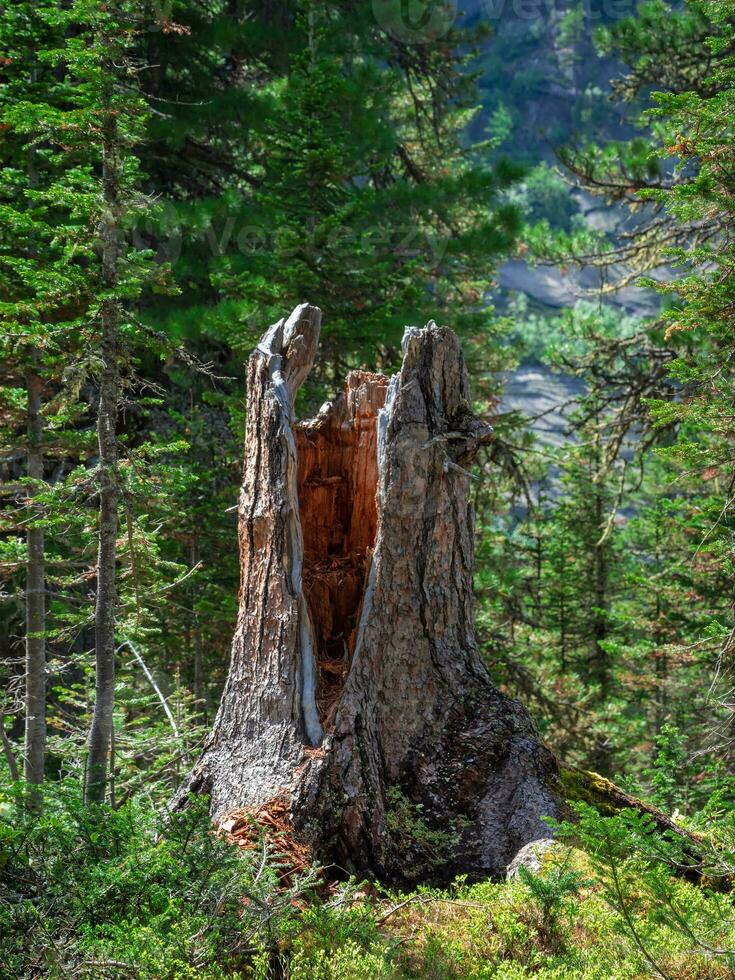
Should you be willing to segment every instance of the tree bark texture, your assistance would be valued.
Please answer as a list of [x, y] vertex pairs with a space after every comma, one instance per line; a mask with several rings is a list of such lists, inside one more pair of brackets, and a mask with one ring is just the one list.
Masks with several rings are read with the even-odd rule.
[[309, 422], [296, 423], [293, 400], [317, 353], [320, 311], [306, 304], [268, 331], [249, 361], [244, 480], [240, 502], [241, 590], [230, 671], [216, 720], [201, 758], [181, 792], [209, 791], [214, 818], [223, 819], [232, 809], [261, 807], [271, 801], [289, 799], [294, 832], [310, 844], [318, 857], [350, 871], [371, 872], [391, 880], [446, 879], [458, 873], [500, 874], [523, 844], [549, 835], [542, 816], [559, 816], [556, 764], [524, 709], [492, 686], [475, 643], [472, 606], [473, 526], [467, 467], [492, 430], [472, 413], [470, 390], [459, 343], [452, 331], [433, 325], [405, 332], [402, 369], [390, 380], [365, 372], [351, 372], [341, 395]]
[[[99, 460], [99, 505], [97, 583], [95, 607], [95, 701], [89, 737], [85, 797], [88, 802], [103, 802], [106, 794], [108, 763], [112, 737], [115, 675], [115, 624], [117, 600], [116, 547], [118, 528], [118, 477], [117, 422], [119, 395], [118, 349], [119, 301], [109, 296], [101, 303], [101, 357], [103, 364], [101, 376], [97, 424]], [[111, 112], [106, 121], [103, 148], [103, 184], [104, 210], [101, 226], [102, 248], [102, 276], [105, 288], [112, 291], [117, 285], [119, 249], [118, 240], [119, 182], [118, 138], [115, 116]]]
[[[43, 527], [31, 521], [26, 533], [27, 556], [25, 601], [26, 609], [24, 778], [29, 784], [37, 785], [43, 782], [46, 744], [46, 649], [45, 626], [45, 560]], [[27, 475], [30, 482], [29, 497], [36, 497], [39, 482], [43, 480], [43, 428], [41, 412], [42, 380], [32, 369], [26, 376], [27, 402]], [[38, 515], [34, 507], [34, 517]]]

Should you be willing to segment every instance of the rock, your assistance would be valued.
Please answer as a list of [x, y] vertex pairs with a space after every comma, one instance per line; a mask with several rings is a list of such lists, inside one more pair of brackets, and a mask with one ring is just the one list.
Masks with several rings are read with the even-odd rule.
[[536, 874], [540, 872], [544, 857], [550, 850], [556, 846], [556, 842], [550, 838], [542, 838], [528, 843], [521, 848], [507, 867], [506, 880], [511, 881], [517, 879], [519, 867], [525, 867], [530, 871]]

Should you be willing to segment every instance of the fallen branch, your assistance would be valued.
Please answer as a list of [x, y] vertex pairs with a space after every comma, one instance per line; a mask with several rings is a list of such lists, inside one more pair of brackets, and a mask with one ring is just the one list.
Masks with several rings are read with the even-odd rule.
[[403, 908], [409, 905], [422, 905], [434, 903], [447, 904], [455, 907], [481, 909], [485, 909], [488, 907], [481, 903], [469, 902], [435, 896], [415, 895], [399, 903], [389, 910], [376, 920], [376, 925], [380, 925]]

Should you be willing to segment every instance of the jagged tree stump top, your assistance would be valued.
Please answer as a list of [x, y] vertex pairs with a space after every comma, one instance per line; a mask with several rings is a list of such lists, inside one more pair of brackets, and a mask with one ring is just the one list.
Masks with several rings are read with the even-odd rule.
[[558, 814], [555, 764], [524, 709], [492, 687], [476, 647], [472, 609], [473, 527], [467, 467], [492, 430], [474, 415], [461, 348], [453, 331], [433, 325], [405, 331], [402, 370], [390, 380], [365, 372], [351, 372], [340, 395], [309, 422], [295, 421], [294, 399], [316, 356], [321, 313], [305, 303], [267, 332], [249, 360], [244, 475], [240, 506], [241, 591], [229, 676], [212, 733], [184, 791], [209, 791], [214, 816], [287, 797], [294, 828], [324, 861], [398, 880], [443, 879], [457, 873], [501, 873], [520, 847], [549, 833], [541, 817]]

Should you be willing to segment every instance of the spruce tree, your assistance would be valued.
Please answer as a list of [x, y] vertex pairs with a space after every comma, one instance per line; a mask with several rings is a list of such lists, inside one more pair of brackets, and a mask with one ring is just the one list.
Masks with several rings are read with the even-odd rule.
[[[160, 198], [159, 218], [138, 222], [136, 243], [153, 248], [159, 262], [173, 261], [180, 295], [147, 294], [142, 315], [174, 346], [182, 343], [211, 365], [211, 376], [189, 373], [180, 364], [145, 356], [140, 369], [166, 392], [166, 404], [151, 414], [151, 423], [190, 443], [183, 467], [192, 481], [179, 501], [183, 516], [162, 547], [168, 560], [201, 564], [188, 583], [187, 609], [168, 612], [187, 637], [181, 675], [190, 688], [203, 673], [211, 698], [223, 682], [238, 579], [234, 518], [243, 425], [244, 358], [267, 324], [309, 295], [324, 308], [325, 357], [301, 397], [311, 405], [335, 393], [345, 368], [362, 365], [390, 371], [396, 364], [404, 323], [438, 315], [464, 335], [470, 357], [489, 375], [510, 353], [492, 340], [501, 330], [486, 299], [496, 259], [510, 246], [518, 223], [504, 193], [520, 170], [506, 161], [489, 168], [490, 145], [468, 141], [466, 126], [477, 115], [471, 65], [456, 53], [471, 46], [459, 27], [429, 46], [398, 41], [380, 27], [369, 5], [310, 2], [270, 5], [222, 1], [201, 6], [175, 2], [138, 37], [137, 53], [150, 67], [139, 80], [150, 107], [146, 140], [139, 148], [148, 189]], [[180, 645], [164, 637], [152, 655], [169, 668], [180, 654]]]
[[[45, 450], [51, 452], [58, 448], [56, 439], [45, 448], [44, 428], [64, 426], [58, 413], [42, 403], [50, 381], [57, 380], [64, 361], [61, 352], [70, 350], [70, 329], [58, 309], [78, 296], [81, 278], [64, 253], [64, 242], [72, 236], [74, 221], [62, 222], [52, 200], [44, 196], [53, 182], [55, 162], [40, 132], [33, 139], [23, 128], [13, 125], [15, 103], [52, 106], [59, 92], [58, 78], [37, 52], [51, 48], [60, 39], [59, 29], [37, 5], [20, 3], [5, 11], [1, 26], [6, 80], [0, 100], [5, 126], [0, 177], [0, 204], [5, 232], [0, 249], [2, 333], [0, 345], [5, 371], [2, 399], [2, 441], [8, 449], [21, 447], [25, 460], [25, 475], [15, 507], [6, 509], [2, 530], [7, 534], [25, 527], [25, 646], [23, 775], [30, 786], [43, 782], [46, 750], [46, 587], [47, 569], [44, 526], [48, 523], [47, 509], [43, 503]], [[11, 482], [7, 492], [12, 498], [15, 472], [12, 463], [5, 471]]]
[[[135, 150], [143, 136], [147, 110], [137, 91], [137, 75], [144, 66], [130, 57], [132, 43], [142, 23], [143, 5], [135, 2], [103, 4], [90, 0], [80, 0], [60, 9], [56, 4], [24, 5], [21, 20], [32, 27], [16, 38], [20, 55], [38, 47], [38, 62], [48, 67], [46, 101], [31, 77], [19, 73], [11, 102], [4, 108], [3, 120], [24, 152], [32, 155], [40, 176], [31, 183], [26, 174], [8, 167], [4, 172], [5, 187], [13, 186], [21, 201], [6, 204], [11, 223], [3, 263], [7, 276], [9, 343], [16, 350], [31, 332], [32, 347], [52, 351], [58, 371], [52, 378], [62, 402], [65, 396], [77, 397], [84, 384], [92, 381], [97, 392], [94, 411], [97, 445], [93, 487], [98, 500], [95, 612], [95, 705], [88, 742], [86, 794], [89, 801], [102, 801], [105, 796], [114, 702], [119, 508], [121, 489], [117, 418], [123, 384], [129, 384], [131, 351], [147, 342], [135, 307], [147, 282], [162, 282], [166, 271], [151, 263], [149, 253], [129, 245], [130, 225], [151, 206], [139, 189], [141, 177]], [[28, 417], [37, 425], [36, 403]], [[30, 246], [21, 240], [30, 230], [32, 237]]]

